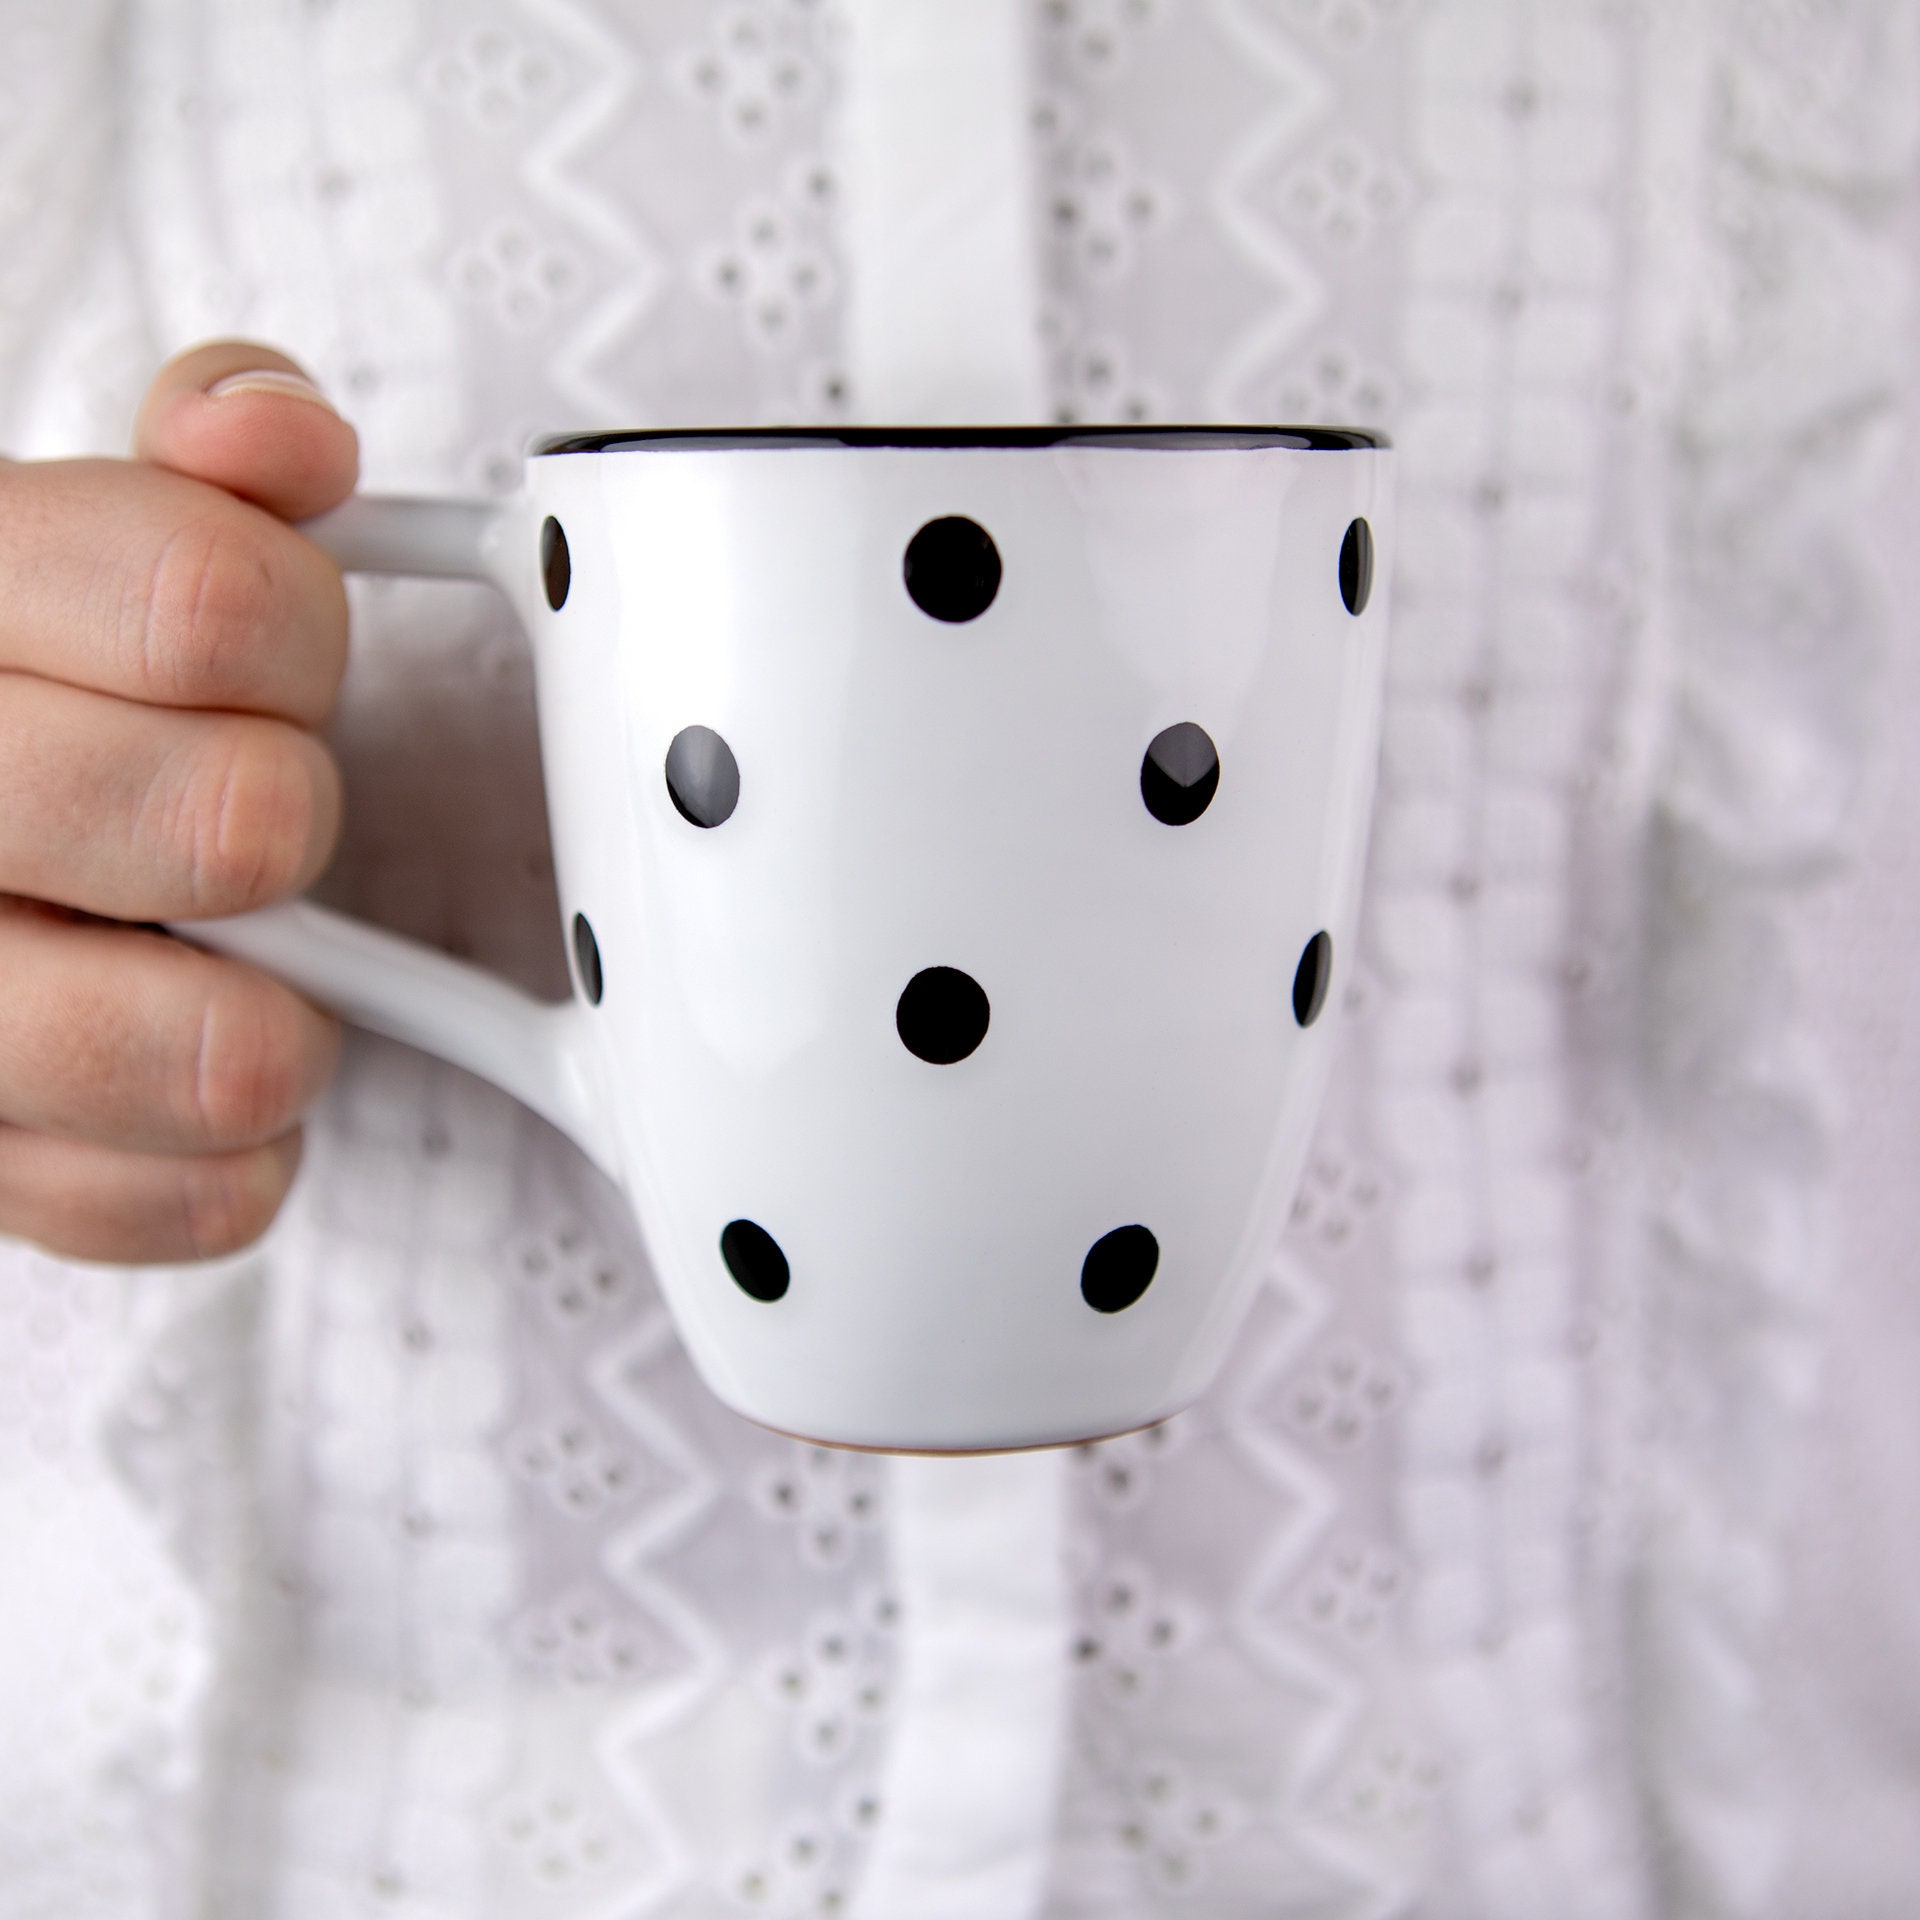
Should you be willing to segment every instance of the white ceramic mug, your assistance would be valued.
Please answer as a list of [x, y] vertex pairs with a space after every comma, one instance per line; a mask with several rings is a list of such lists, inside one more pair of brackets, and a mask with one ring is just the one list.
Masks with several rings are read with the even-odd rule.
[[182, 931], [269, 968], [349, 1019], [440, 1055], [504, 1087], [572, 1137], [629, 1195], [669, 1307], [698, 1370], [723, 1401], [765, 1425], [829, 1444], [947, 1452], [1080, 1441], [1152, 1423], [1196, 1399], [1216, 1372], [1284, 1223], [1324, 1081], [1333, 1022], [1318, 1017], [1347, 968], [1375, 773], [1384, 661], [1393, 456], [1371, 435], [1325, 430], [878, 430], [608, 434], [551, 442], [528, 460], [524, 489], [501, 505], [357, 498], [307, 529], [349, 569], [484, 577], [509, 598], [532, 640], [554, 862], [577, 992], [550, 1007], [468, 965], [302, 902]]

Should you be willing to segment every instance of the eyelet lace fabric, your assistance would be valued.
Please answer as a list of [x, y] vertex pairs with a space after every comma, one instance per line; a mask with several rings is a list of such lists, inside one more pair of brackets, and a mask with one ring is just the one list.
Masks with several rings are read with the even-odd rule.
[[[1914, 26], [1895, 4], [1561, 7], [1510, 0], [1042, 0], [1024, 13], [1048, 403], [1061, 420], [1298, 419], [1387, 427], [1400, 447], [1400, 548], [1382, 781], [1364, 926], [1333, 1089], [1293, 1216], [1227, 1372], [1199, 1407], [1061, 1465], [1060, 1742], [1030, 1798], [1045, 1863], [1026, 1908], [1051, 1920], [1161, 1916], [1762, 1914], [1773, 1872], [1763, 1657], [1799, 1420], [1820, 1358], [1822, 1113], [1794, 1009], [1793, 901], [1842, 846], [1874, 628], [1846, 523], [1898, 401], [1901, 271], [1888, 220], [1913, 154]], [[0, 1876], [3, 1919], [853, 1915], [886, 1848], [912, 1663], [911, 1469], [779, 1440], [722, 1410], [690, 1372], [616, 1196], [543, 1125], [453, 1070], [354, 1036], [287, 1216], [257, 1253], [213, 1268], [123, 1276], [0, 1249], [0, 1725]], [[369, 487], [503, 492], [530, 437], [571, 427], [856, 418], [840, 111], [856, 46], [830, 0], [89, 2], [9, 12], [0, 393], [16, 451], [114, 450], [157, 359], [213, 332], [272, 338], [303, 358], [359, 426]], [[354, 661], [333, 731], [353, 804], [329, 899], [555, 994], [565, 986], [523, 642], [477, 588], [356, 582]]]

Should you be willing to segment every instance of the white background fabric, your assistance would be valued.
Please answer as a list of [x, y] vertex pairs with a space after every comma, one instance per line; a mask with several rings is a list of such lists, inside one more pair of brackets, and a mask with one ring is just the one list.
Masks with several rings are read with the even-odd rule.
[[[1920, 1533], [1915, 1532], [1915, 1472], [1920, 1460], [1920, 1194], [1911, 1173], [1920, 1124], [1920, 767], [1912, 750], [1920, 729], [1920, 441], [1909, 431], [1888, 487], [1867, 521], [1892, 612], [1857, 855], [1810, 912], [1804, 934], [1815, 986], [1815, 1023], [1833, 1073], [1837, 1272], [1820, 1410], [1811, 1428], [1798, 1518], [1787, 1540], [1787, 1602], [1778, 1637], [1782, 1746], [1790, 1756], [1783, 1805], [1787, 1847], [1778, 1911], [1794, 1920], [1830, 1915], [1895, 1916], [1909, 1910], [1920, 1878], [1920, 1824], [1912, 1778], [1920, 1717]], [[1910, 330], [1910, 367], [1920, 373], [1920, 326]], [[1920, 258], [1920, 228], [1908, 219], [1909, 244]]]
[[[1904, 1599], [1904, 1278], [1911, 1214], [1891, 1211], [1915, 1116], [1890, 1035], [1912, 1033], [1897, 882], [1861, 882], [1810, 920], [1876, 717], [1893, 768], [1905, 710], [1875, 690], [1857, 530], [1909, 377], [1914, 14], [1901, 4], [1623, 9], [1481, 0], [1048, 0], [1029, 14], [1050, 405], [1070, 418], [1321, 417], [1392, 426], [1403, 452], [1400, 612], [1365, 949], [1349, 985], [1343, 1064], [1290, 1236], [1226, 1379], [1191, 1416], [1068, 1459], [1067, 1741], [1048, 1809], [1045, 1914], [1902, 1914], [1916, 1879], [1913, 1648]], [[780, 1444], [721, 1413], [687, 1371], [614, 1202], [538, 1125], [452, 1072], [365, 1042], [316, 1119], [300, 1195], [261, 1256], [197, 1274], [109, 1277], [10, 1251], [0, 1297], [0, 1722], [32, 1733], [0, 1744], [0, 1915], [520, 1915], [845, 1912], [887, 1848], [912, 1545], [883, 1466]], [[846, 18], [818, 4], [132, 0], [7, 14], [0, 378], [14, 451], [113, 448], [157, 358], [205, 332], [256, 331], [302, 353], [361, 426], [370, 485], [499, 489], [529, 434], [566, 425], [845, 417], [859, 407], [834, 117], [850, 58]], [[551, 989], [561, 985], [522, 650], [482, 595], [399, 584], [357, 593], [356, 661], [336, 730], [354, 803], [333, 897]], [[1812, 1042], [1825, 1031], [1880, 1126], [1829, 1117]], [[1843, 1248], [1828, 1334], [1824, 1164], [1837, 1154]], [[1906, 851], [1896, 783], [1873, 854], [1889, 877]], [[1878, 523], [1905, 565], [1913, 500]]]

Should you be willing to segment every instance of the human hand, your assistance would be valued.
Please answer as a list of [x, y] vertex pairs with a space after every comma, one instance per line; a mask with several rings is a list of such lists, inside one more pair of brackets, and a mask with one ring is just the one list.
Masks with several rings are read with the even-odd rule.
[[269, 977], [138, 923], [227, 916], [300, 892], [329, 861], [341, 819], [339, 772], [312, 730], [326, 719], [346, 660], [347, 610], [338, 567], [289, 526], [344, 499], [357, 479], [357, 437], [278, 352], [224, 341], [190, 350], [161, 369], [140, 410], [133, 461], [0, 462], [0, 1229], [74, 1257], [123, 1262], [188, 1260], [233, 1250], [255, 1240], [276, 1214], [299, 1162], [299, 1118], [329, 1079], [338, 1054], [338, 1024]]

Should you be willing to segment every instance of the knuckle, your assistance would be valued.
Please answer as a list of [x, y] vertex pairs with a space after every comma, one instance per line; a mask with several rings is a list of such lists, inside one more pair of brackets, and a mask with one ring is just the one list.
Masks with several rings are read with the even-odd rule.
[[241, 974], [217, 987], [206, 999], [186, 1075], [185, 1104], [191, 1125], [210, 1147], [247, 1145], [277, 1137], [298, 1121], [313, 1087], [306, 1026], [293, 999]]
[[180, 1205], [184, 1240], [194, 1258], [210, 1258], [240, 1250], [258, 1240], [272, 1222], [287, 1191], [280, 1160], [270, 1148], [188, 1163], [181, 1170]]
[[275, 623], [280, 587], [268, 545], [250, 526], [217, 514], [201, 514], [164, 539], [147, 580], [136, 584], [132, 616], [137, 625], [139, 656], [146, 681], [160, 697], [182, 704], [216, 703], [249, 689], [255, 677], [253, 655]]
[[291, 739], [252, 724], [224, 728], [215, 745], [201, 756], [178, 827], [189, 893], [197, 914], [212, 917], [266, 904], [295, 891], [303, 876], [316, 823], [318, 796], [313, 778]]

